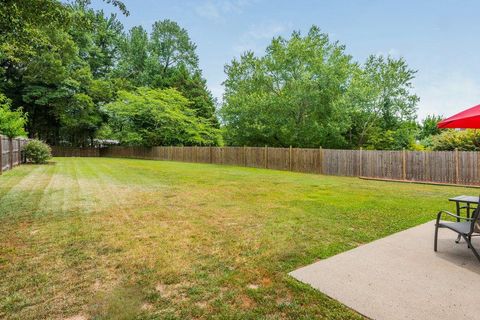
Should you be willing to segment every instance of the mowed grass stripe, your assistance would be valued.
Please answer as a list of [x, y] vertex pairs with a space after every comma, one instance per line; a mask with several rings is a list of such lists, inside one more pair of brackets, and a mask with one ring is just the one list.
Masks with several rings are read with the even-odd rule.
[[223, 319], [296, 319], [301, 318], [356, 319], [361, 317], [335, 301], [290, 278], [287, 273], [296, 268], [432, 219], [436, 211], [450, 205], [446, 199], [451, 196], [472, 193], [472, 189], [392, 183], [249, 168], [141, 160], [97, 158], [55, 158], [54, 164], [43, 166], [22, 166], [0, 176], [0, 319], [58, 319], [81, 315], [93, 319], [125, 318], [152, 319], [216, 318]]
[[38, 210], [39, 206], [38, 199], [42, 197], [44, 190], [52, 178], [52, 173], [54, 169], [52, 166], [28, 166], [17, 169], [25, 170], [29, 174], [25, 175], [14, 171], [6, 172], [5, 176], [9, 176], [7, 184], [11, 184], [14, 180], [16, 183], [8, 188], [8, 190], [2, 190], [2, 194], [0, 200], [0, 217], [9, 216], [9, 220], [14, 220], [24, 215], [28, 215], [27, 219]]

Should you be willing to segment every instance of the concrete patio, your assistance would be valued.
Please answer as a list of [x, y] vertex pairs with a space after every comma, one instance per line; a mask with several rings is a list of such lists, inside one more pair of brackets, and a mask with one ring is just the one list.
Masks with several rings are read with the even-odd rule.
[[[476, 307], [478, 303], [478, 288], [480, 288], [480, 264], [463, 240], [459, 245], [455, 243], [456, 234], [448, 230], [439, 229], [439, 249], [436, 254], [433, 250], [434, 221], [409, 229], [293, 271], [290, 275], [303, 282], [308, 284], [365, 316], [374, 319], [480, 319], [479, 313]], [[480, 249], [480, 239], [473, 239], [473, 244]]]

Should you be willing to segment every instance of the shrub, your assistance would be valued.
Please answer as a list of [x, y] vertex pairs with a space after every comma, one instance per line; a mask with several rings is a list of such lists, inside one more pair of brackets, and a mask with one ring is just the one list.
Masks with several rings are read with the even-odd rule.
[[51, 148], [45, 143], [39, 140], [30, 140], [24, 147], [25, 156], [28, 162], [32, 162], [38, 164], [46, 163], [51, 157]]
[[456, 148], [461, 151], [480, 151], [480, 136], [476, 130], [445, 130], [440, 134], [432, 137], [432, 150], [453, 150]]

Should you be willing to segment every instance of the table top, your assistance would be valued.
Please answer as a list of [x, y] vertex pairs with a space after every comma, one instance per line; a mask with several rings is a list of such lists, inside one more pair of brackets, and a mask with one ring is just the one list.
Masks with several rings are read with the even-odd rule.
[[462, 196], [452, 197], [454, 198], [449, 198], [449, 201], [461, 202], [468, 203], [479, 203], [479, 197], [477, 196], [472, 196], [460, 195]]

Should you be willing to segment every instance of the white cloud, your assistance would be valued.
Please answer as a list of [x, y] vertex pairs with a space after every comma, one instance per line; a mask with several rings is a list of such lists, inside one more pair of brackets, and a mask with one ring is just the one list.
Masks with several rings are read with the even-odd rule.
[[273, 21], [268, 22], [264, 22], [260, 24], [255, 24], [250, 27], [240, 38], [237, 44], [233, 48], [236, 55], [240, 54], [248, 50], [258, 53], [264, 51], [265, 47], [270, 43], [271, 39], [284, 33], [289, 31], [292, 27], [291, 28], [291, 24], [285, 23], [281, 23]]
[[217, 20], [221, 19], [221, 13], [219, 7], [215, 5], [212, 1], [208, 1], [204, 3], [203, 3], [195, 8], [196, 13], [201, 16], [212, 20]]
[[244, 8], [252, 4], [254, 0], [206, 0], [195, 6], [195, 12], [200, 16], [216, 22], [226, 22], [226, 15], [233, 14], [239, 14], [243, 12]]
[[267, 22], [269, 23], [264, 23], [257, 25], [253, 25], [250, 29], [247, 34], [250, 37], [254, 39], [270, 39], [286, 31], [288, 25], [276, 22]]
[[395, 48], [390, 48], [389, 50], [385, 52], [383, 51], [379, 51], [375, 54], [378, 56], [385, 56], [385, 57], [389, 56], [395, 58], [399, 59], [398, 58], [402, 57], [402, 56], [399, 50]]
[[416, 84], [416, 91], [420, 98], [418, 114], [421, 120], [428, 114], [435, 114], [447, 117], [480, 103], [480, 82], [478, 79], [469, 77], [464, 74], [455, 73], [449, 74], [438, 74], [432, 79], [422, 79], [420, 75], [417, 79]]
[[229, 13], [233, 12], [234, 13], [239, 13], [243, 12], [243, 9], [253, 3], [253, 1], [249, 0], [239, 0], [233, 1], [235, 0], [226, 1], [228, 0], [224, 0], [220, 2], [221, 7], [224, 12]]

